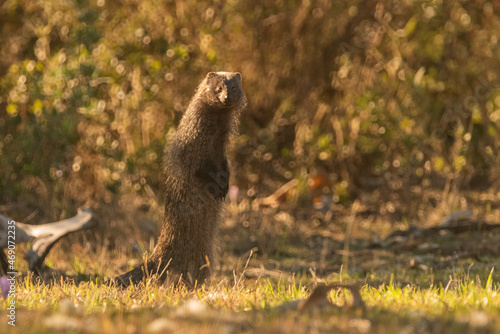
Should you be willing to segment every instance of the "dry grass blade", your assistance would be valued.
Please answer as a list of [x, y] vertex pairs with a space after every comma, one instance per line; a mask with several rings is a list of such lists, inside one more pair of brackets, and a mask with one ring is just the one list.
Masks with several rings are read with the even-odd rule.
[[281, 203], [285, 202], [286, 200], [286, 196], [289, 191], [298, 185], [298, 180], [294, 179], [281, 186], [275, 193], [265, 198], [259, 199], [256, 200], [256, 201], [260, 207], [276, 207]]

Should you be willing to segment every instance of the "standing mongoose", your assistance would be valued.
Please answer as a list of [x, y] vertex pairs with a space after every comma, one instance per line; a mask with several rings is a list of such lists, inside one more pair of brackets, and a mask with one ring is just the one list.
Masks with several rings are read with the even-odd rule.
[[161, 233], [152, 254], [146, 262], [147, 266], [143, 264], [116, 278], [115, 282], [123, 286], [139, 282], [146, 276], [156, 275], [162, 280], [168, 277], [173, 282], [181, 280], [189, 284], [201, 283], [210, 273], [210, 265], [213, 259], [223, 201], [228, 191], [229, 175], [229, 168], [226, 156], [226, 151], [231, 135], [236, 133], [239, 115], [246, 105], [246, 99], [241, 86], [241, 77], [239, 73], [229, 72], [209, 72], [199, 86], [180, 122], [174, 138], [165, 155], [165, 211]]

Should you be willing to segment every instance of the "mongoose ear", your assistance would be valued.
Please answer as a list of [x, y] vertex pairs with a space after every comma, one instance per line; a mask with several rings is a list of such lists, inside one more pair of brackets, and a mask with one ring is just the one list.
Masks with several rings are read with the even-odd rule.
[[219, 76], [218, 75], [216, 72], [209, 72], [206, 77], [208, 79], [212, 79]]
[[241, 77], [240, 73], [236, 72], [234, 76], [240, 83], [241, 81]]

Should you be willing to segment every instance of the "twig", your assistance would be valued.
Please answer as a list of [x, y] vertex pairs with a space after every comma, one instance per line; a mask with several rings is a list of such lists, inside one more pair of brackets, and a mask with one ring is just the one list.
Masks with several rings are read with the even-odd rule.
[[350, 241], [353, 228], [355, 222], [355, 218], [360, 206], [358, 200], [355, 200], [351, 208], [351, 214], [349, 217], [348, 223], [345, 236], [344, 245], [343, 266], [344, 267], [346, 271], [348, 271], [349, 263], [349, 257]]

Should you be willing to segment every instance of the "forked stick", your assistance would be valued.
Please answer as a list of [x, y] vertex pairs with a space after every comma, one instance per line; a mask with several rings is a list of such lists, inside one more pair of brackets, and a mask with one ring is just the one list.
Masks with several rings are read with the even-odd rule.
[[[32, 241], [31, 247], [25, 255], [29, 265], [29, 269], [34, 272], [38, 272], [45, 258], [51, 249], [60, 238], [70, 233], [81, 230], [90, 228], [96, 226], [96, 221], [92, 220], [92, 212], [87, 208], [79, 208], [76, 216], [56, 222], [39, 225], [34, 225], [17, 222], [15, 224], [15, 244], [25, 243]], [[8, 248], [9, 244], [8, 233], [8, 222], [12, 220], [0, 214], [0, 249]], [[2, 260], [2, 267], [5, 267], [4, 260], [0, 255], [0, 260]]]

